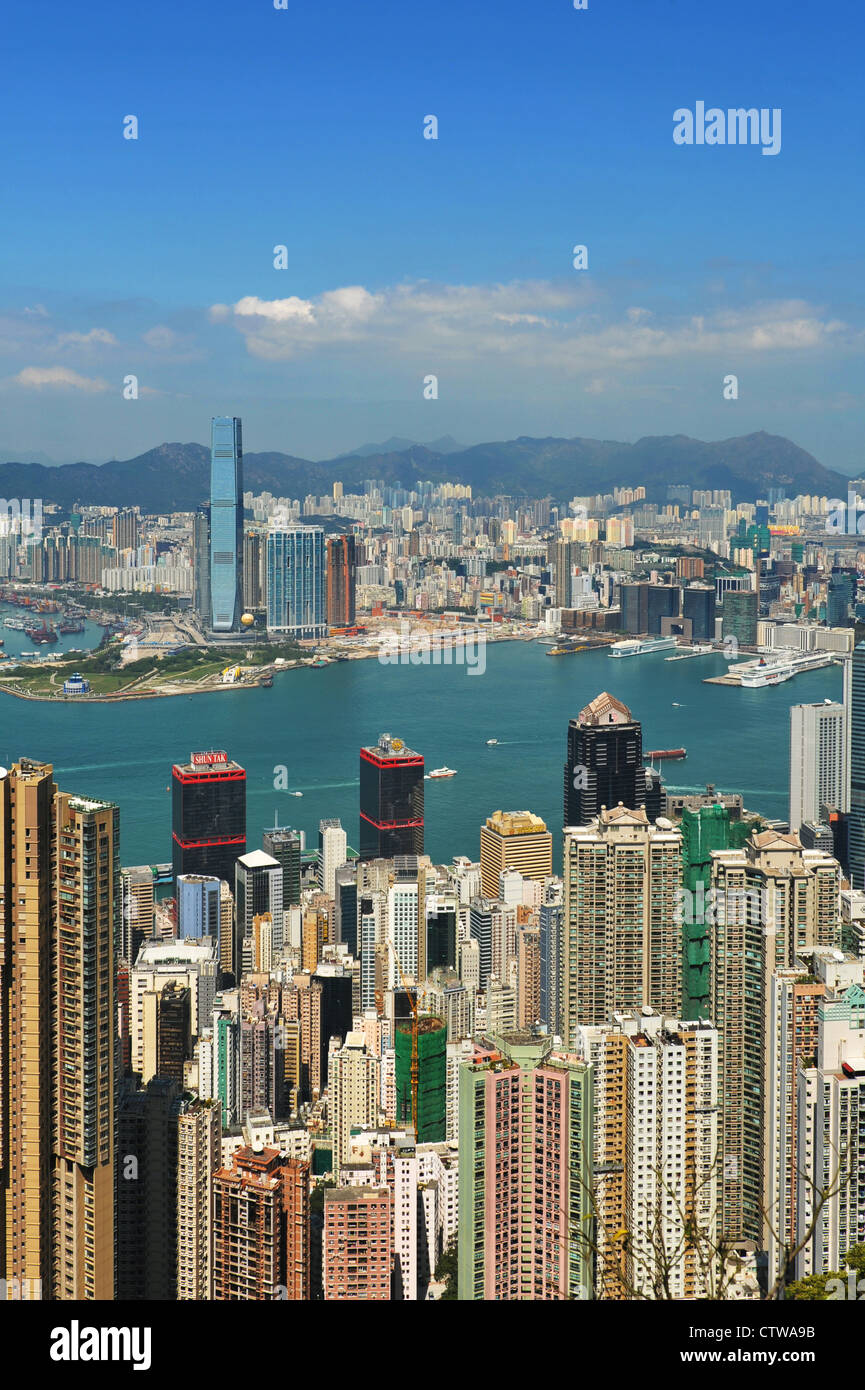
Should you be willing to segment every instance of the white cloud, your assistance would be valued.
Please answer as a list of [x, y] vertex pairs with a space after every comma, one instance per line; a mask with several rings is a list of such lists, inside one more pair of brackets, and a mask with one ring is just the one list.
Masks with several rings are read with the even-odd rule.
[[101, 328], [94, 328], [85, 333], [72, 331], [58, 334], [56, 341], [56, 346], [61, 349], [70, 346], [82, 346], [86, 347], [98, 345], [117, 346], [117, 340], [111, 331]]
[[68, 368], [60, 367], [29, 367], [23, 369], [10, 379], [12, 383], [28, 388], [43, 389], [41, 388], [63, 389], [67, 388], [91, 394], [105, 392], [112, 389], [108, 382], [98, 378], [88, 378]]
[[696, 356], [731, 359], [772, 354], [820, 352], [827, 347], [862, 350], [862, 334], [804, 301], [776, 301], [698, 315], [657, 314], [639, 305], [615, 310], [590, 280], [573, 283], [531, 282], [470, 286], [462, 285], [402, 284], [375, 292], [356, 285], [328, 291], [312, 299], [243, 297], [233, 305], [212, 305], [211, 321], [236, 325], [251, 356], [276, 362], [315, 352], [373, 348], [384, 357], [414, 355], [428, 363], [438, 354], [452, 361], [505, 360], [523, 368], [545, 368], [570, 375], [592, 373], [589, 391], [597, 391], [603, 370], [650, 366], [658, 360], [691, 359]]

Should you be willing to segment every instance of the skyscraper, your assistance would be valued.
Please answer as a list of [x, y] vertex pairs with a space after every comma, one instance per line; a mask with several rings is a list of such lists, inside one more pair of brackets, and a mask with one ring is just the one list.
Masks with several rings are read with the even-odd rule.
[[[718, 1033], [707, 1021], [677, 1021], [645, 1007], [634, 1013], [619, 1014], [608, 1025], [579, 1028], [579, 1054], [593, 1071], [593, 1177], [592, 1192], [598, 1296], [608, 1299], [669, 1297], [678, 1299], [711, 1298], [716, 1295], [718, 1272], [705, 1254], [718, 1246]], [[687, 1222], [700, 1230], [702, 1246], [688, 1239]]]
[[798, 953], [813, 947], [837, 948], [840, 940], [837, 906], [840, 878], [838, 862], [819, 851], [803, 850], [796, 836], [767, 831], [753, 834], [742, 848], [716, 851], [712, 857], [711, 1016], [719, 1032], [719, 1059], [723, 1081], [720, 1134], [721, 1234], [730, 1239], [752, 1239], [762, 1248], [764, 1241], [765, 1109], [768, 1080], [765, 1042], [773, 971], [795, 967]]
[[224, 751], [192, 752], [188, 764], [172, 766], [172, 851], [174, 875], [196, 874], [215, 877], [234, 885], [234, 862], [246, 849], [246, 774], [244, 769], [230, 760]]
[[865, 641], [855, 647], [851, 660], [845, 664], [845, 706], [847, 713], [850, 748], [850, 807], [848, 831], [848, 851], [851, 886], [861, 891], [865, 888]]
[[391, 858], [397, 855], [423, 854], [424, 799], [424, 757], [406, 747], [400, 739], [383, 734], [375, 746], [360, 749], [360, 855], [362, 859]]
[[338, 1180], [339, 1171], [348, 1154], [349, 1139], [352, 1128], [373, 1124], [377, 1121], [381, 1090], [380, 1059], [369, 1052], [362, 1032], [349, 1032], [342, 1047], [331, 1047], [328, 1062], [328, 1103], [331, 1122], [332, 1168], [334, 1176]]
[[330, 537], [327, 542], [327, 625], [334, 628], [352, 626], [355, 621], [356, 561], [356, 543], [353, 535]]
[[236, 1151], [230, 1165], [218, 1169], [213, 1178], [213, 1279], [212, 1298], [217, 1301], [309, 1300], [310, 1294], [309, 1193], [309, 1163], [283, 1157], [278, 1150], [257, 1145]]
[[820, 703], [791, 706], [789, 823], [791, 832], [796, 832], [804, 821], [819, 821], [822, 804], [833, 806], [845, 813], [849, 808], [849, 775], [845, 709], [842, 704], [826, 700]]
[[119, 816], [114, 804], [59, 792], [50, 765], [23, 759], [0, 774], [0, 1094], [3, 1098], [2, 1165], [0, 1169], [0, 1258], [2, 1276], [27, 1297], [98, 1301], [114, 1298], [114, 1138], [115, 966], [120, 937]]
[[324, 1299], [328, 1301], [389, 1301], [391, 1297], [391, 1280], [393, 1259], [391, 1209], [391, 1198], [388, 1188], [361, 1187], [335, 1187], [324, 1192], [323, 1274]]
[[299, 905], [301, 892], [301, 843], [299, 834], [290, 827], [276, 827], [264, 831], [262, 839], [262, 847], [265, 852], [279, 862], [283, 871], [283, 907], [286, 911], [291, 905]]
[[461, 1067], [459, 1083], [459, 1299], [464, 1300], [561, 1300], [592, 1297], [592, 1257], [587, 1224], [591, 1217], [592, 1147], [592, 1068], [575, 1058], [553, 1054], [550, 1040], [516, 1033], [477, 1048], [473, 1057]]
[[216, 876], [190, 875], [178, 875], [176, 883], [177, 921], [177, 937], [199, 939], [206, 936], [218, 944], [220, 932], [220, 909], [221, 881]]
[[273, 949], [275, 956], [281, 952], [283, 945], [283, 888], [282, 869], [278, 861], [259, 849], [238, 857], [235, 867], [235, 885], [236, 956], [237, 970], [242, 967], [243, 941], [252, 938], [254, 917], [269, 913], [273, 924]]
[[212, 422], [210, 508], [210, 575], [211, 629], [219, 634], [238, 630], [242, 607], [243, 503], [242, 439], [241, 420], [236, 417], [213, 417]]
[[[443, 1142], [446, 1136], [446, 1059], [447, 1025], [439, 1018], [424, 1015], [417, 1022], [418, 1085], [416, 1143]], [[398, 1124], [413, 1124], [413, 1086], [412, 1081], [413, 1021], [398, 1023], [395, 1030], [396, 1119]]]
[[324, 534], [322, 527], [295, 525], [275, 520], [268, 533], [266, 555], [266, 602], [268, 631], [284, 633], [298, 640], [312, 640], [327, 636], [326, 589], [326, 560]]
[[586, 825], [599, 813], [602, 807], [613, 808], [621, 802], [627, 809], [635, 809], [645, 803], [645, 779], [642, 763], [642, 734], [640, 722], [634, 720], [628, 707], [605, 691], [591, 701], [576, 718], [569, 721], [567, 741], [567, 759], [564, 769], [564, 827]]
[[542, 819], [528, 811], [514, 812], [495, 811], [481, 828], [480, 844], [481, 886], [485, 897], [495, 900], [499, 895], [499, 877], [502, 872], [511, 869], [516, 870], [525, 878], [542, 880], [552, 874], [552, 836]]
[[347, 836], [338, 819], [326, 819], [319, 822], [319, 846], [318, 877], [319, 887], [328, 897], [333, 898], [335, 894], [335, 873], [347, 862]]
[[592, 826], [566, 830], [564, 840], [564, 870], [565, 899], [562, 960], [563, 1000], [561, 1023], [566, 1046], [574, 1047], [578, 1025], [603, 1025], [613, 1011], [636, 1011], [646, 1004], [665, 1014], [679, 1016], [682, 984], [680, 930], [676, 908], [681, 884], [681, 833], [665, 820], [650, 826], [641, 807], [634, 811], [620, 806], [602, 813]]

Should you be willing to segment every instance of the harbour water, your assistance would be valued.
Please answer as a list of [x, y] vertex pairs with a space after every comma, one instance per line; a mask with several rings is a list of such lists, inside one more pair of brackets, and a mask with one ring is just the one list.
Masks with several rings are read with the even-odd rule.
[[[602, 649], [552, 661], [537, 642], [489, 644], [484, 674], [470, 674], [462, 666], [383, 666], [371, 659], [276, 675], [272, 688], [107, 704], [28, 702], [0, 695], [0, 763], [23, 755], [54, 762], [58, 783], [67, 790], [117, 801], [121, 809], [121, 854], [126, 864], [169, 860], [171, 763], [185, 761], [192, 750], [222, 747], [248, 771], [248, 846], [259, 847], [262, 828], [277, 821], [306, 830], [309, 847], [316, 845], [319, 819], [339, 816], [354, 846], [358, 836], [358, 749], [388, 730], [425, 755], [427, 769], [445, 765], [457, 769], [457, 777], [425, 782], [426, 850], [441, 863], [460, 853], [477, 857], [480, 823], [495, 809], [529, 809], [544, 817], [559, 844], [567, 721], [603, 689], [622, 699], [642, 722], [644, 748], [687, 747], [687, 761], [660, 764], [669, 786], [696, 792], [712, 781], [719, 790], [743, 793], [747, 807], [773, 818], [787, 815], [789, 760], [789, 709], [792, 704], [841, 698], [842, 674], [838, 666], [807, 673], [775, 688], [748, 690], [703, 684], [704, 677], [722, 674], [727, 665], [720, 654], [691, 661], [665, 662], [663, 652], [615, 662]], [[275, 768], [285, 765], [287, 787], [303, 797], [274, 790]]]

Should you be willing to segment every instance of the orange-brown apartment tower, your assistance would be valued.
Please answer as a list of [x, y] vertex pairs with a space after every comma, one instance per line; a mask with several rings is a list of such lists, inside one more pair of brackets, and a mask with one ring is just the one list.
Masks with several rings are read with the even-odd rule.
[[344, 535], [330, 538], [327, 542], [327, 585], [326, 589], [327, 621], [329, 627], [347, 627], [355, 624], [356, 553], [356, 545], [354, 535]]
[[111, 1300], [114, 1296], [115, 1263], [114, 1192], [115, 967], [119, 927], [119, 815], [114, 804], [61, 793], [54, 783], [52, 765], [25, 759], [0, 772], [0, 1205], [0, 1263], [8, 1297], [71, 1300]]

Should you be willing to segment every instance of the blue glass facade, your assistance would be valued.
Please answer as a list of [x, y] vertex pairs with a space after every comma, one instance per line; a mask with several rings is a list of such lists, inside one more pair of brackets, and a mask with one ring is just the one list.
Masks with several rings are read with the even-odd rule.
[[313, 526], [291, 526], [271, 530], [267, 538], [266, 577], [267, 630], [284, 632], [298, 639], [316, 639], [327, 635], [326, 592], [326, 553], [324, 530]]
[[241, 419], [235, 417], [213, 417], [212, 422], [210, 508], [210, 579], [211, 629], [215, 632], [228, 632], [239, 630], [242, 607], [243, 495]]
[[178, 937], [198, 939], [204, 936], [210, 936], [215, 943], [219, 941], [220, 914], [220, 880], [215, 877], [192, 875], [178, 875], [176, 882]]

